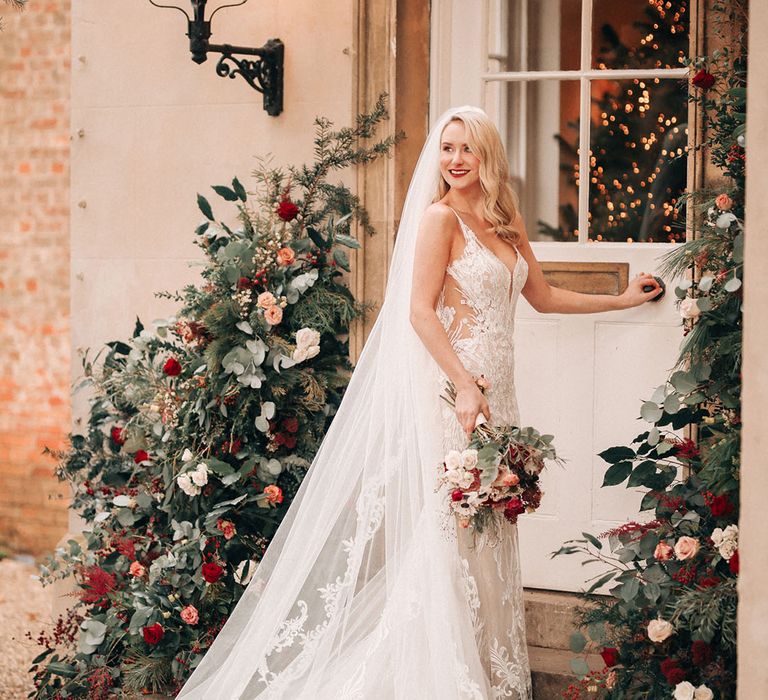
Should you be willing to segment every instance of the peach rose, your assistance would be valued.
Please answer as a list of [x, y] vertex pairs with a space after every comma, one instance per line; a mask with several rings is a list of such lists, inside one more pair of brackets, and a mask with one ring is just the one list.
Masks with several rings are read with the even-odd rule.
[[276, 304], [276, 300], [273, 294], [267, 291], [262, 293], [258, 295], [257, 300], [257, 304], [260, 308], [267, 309], [274, 306]]
[[283, 493], [281, 488], [276, 485], [272, 484], [265, 487], [264, 492], [267, 497], [267, 501], [272, 504], [277, 504], [282, 503], [283, 499]]
[[142, 564], [137, 561], [133, 561], [130, 566], [129, 573], [136, 578], [140, 578], [144, 576], [146, 572], [145, 568]]
[[681, 560], [685, 560], [693, 558], [698, 553], [700, 545], [699, 541], [693, 537], [683, 536], [679, 538], [674, 547], [674, 551], [677, 558]]
[[194, 625], [198, 623], [199, 619], [199, 614], [197, 609], [193, 605], [189, 605], [181, 610], [180, 615], [183, 621], [190, 625]]
[[226, 540], [230, 540], [234, 537], [236, 533], [236, 529], [234, 524], [230, 521], [226, 520], [219, 520], [217, 523], [217, 527], [223, 534]]
[[674, 632], [674, 626], [669, 622], [659, 618], [649, 622], [647, 629], [649, 639], [655, 643], [663, 642], [665, 640]]
[[507, 470], [500, 470], [496, 479], [492, 485], [498, 487], [512, 487], [518, 485], [520, 481], [519, 476], [516, 474]]
[[610, 690], [614, 687], [618, 679], [616, 671], [611, 670], [606, 677], [605, 683], [605, 687]]
[[671, 559], [674, 552], [674, 548], [667, 543], [662, 541], [658, 543], [656, 547], [654, 552], [654, 556], [657, 560], [662, 561], [666, 561]]
[[277, 258], [278, 264], [285, 266], [291, 265], [295, 259], [295, 253], [293, 249], [289, 247], [281, 247], [277, 252]]
[[679, 311], [680, 314], [683, 319], [690, 319], [698, 317], [701, 312], [698, 306], [696, 299], [691, 297], [687, 297], [680, 302]]
[[278, 324], [282, 321], [283, 313], [281, 306], [274, 305], [266, 309], [264, 313], [265, 319], [269, 325], [273, 326]]
[[733, 203], [731, 198], [727, 194], [723, 193], [716, 197], [715, 203], [716, 207], [722, 211], [729, 211], [732, 207]]

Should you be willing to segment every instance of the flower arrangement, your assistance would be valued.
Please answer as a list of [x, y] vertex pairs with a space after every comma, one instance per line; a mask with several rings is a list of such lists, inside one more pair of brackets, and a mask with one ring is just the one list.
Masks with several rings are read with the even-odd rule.
[[204, 218], [195, 235], [205, 258], [201, 283], [164, 296], [179, 303], [179, 314], [146, 327], [138, 321], [131, 339], [109, 343], [104, 352], [83, 357], [84, 378], [79, 388], [91, 390], [90, 411], [83, 434], [72, 434], [68, 451], [59, 454], [58, 476], [73, 486], [72, 508], [86, 522], [82, 541], [70, 540], [40, 569], [43, 585], [70, 575], [75, 578], [75, 603], [57, 623], [57, 635], [40, 634], [41, 652], [32, 663], [35, 699], [104, 698], [117, 694], [172, 693], [179, 688], [215, 638], [244, 589], [289, 506], [342, 397], [349, 375], [347, 339], [350, 324], [364, 312], [343, 281], [343, 271], [349, 270], [348, 250], [360, 246], [350, 230], [354, 219], [370, 233], [364, 209], [347, 187], [327, 182], [331, 172], [387, 154], [396, 138], [374, 139], [374, 131], [387, 115], [383, 97], [369, 114], [359, 115], [355, 127], [334, 130], [326, 119], [316, 119], [315, 160], [309, 165], [279, 169], [262, 160], [254, 174], [255, 188], [249, 193], [237, 178], [212, 190], [236, 211], [234, 225], [215, 217], [209, 200], [199, 194], [197, 201]]
[[[494, 426], [481, 422], [472, 432], [467, 448], [462, 451], [452, 450], [447, 453], [438, 473], [438, 488], [446, 493], [452, 512], [457, 516], [459, 526], [465, 528], [472, 527], [480, 533], [500, 514], [511, 523], [516, 523], [520, 514], [533, 512], [539, 507], [543, 493], [540, 488], [539, 477], [546, 460], [562, 462], [556, 455], [552, 435], [542, 435], [532, 427]], [[455, 406], [456, 388], [450, 381], [442, 397], [451, 407]], [[482, 392], [491, 387], [482, 376], [475, 381]]]
[[[746, 79], [746, 4], [736, 2], [714, 8], [721, 32], [721, 47], [711, 55], [692, 60], [692, 99], [700, 104], [704, 116], [707, 152], [728, 178], [727, 187], [687, 195], [687, 203], [694, 207], [696, 235], [666, 256], [664, 275], [679, 277], [692, 268], [689, 278], [676, 287], [684, 336], [678, 367], [641, 407], [641, 416], [650, 426], [628, 446], [612, 447], [599, 455], [608, 463], [603, 486], [646, 487], [640, 510], [654, 513], [647, 522], [630, 522], [604, 533], [566, 542], [556, 554], [582, 554], [607, 565], [610, 569], [594, 578], [579, 614], [580, 629], [570, 637], [574, 653], [601, 649], [606, 669], [591, 673], [583, 657], [574, 658], [571, 667], [581, 677], [565, 695], [572, 700], [598, 697], [691, 700], [723, 700], [736, 696], [736, 619], [739, 566], [738, 540], [742, 305], [744, 174]], [[608, 597], [589, 594], [608, 586]], [[697, 440], [679, 435], [686, 427]]]

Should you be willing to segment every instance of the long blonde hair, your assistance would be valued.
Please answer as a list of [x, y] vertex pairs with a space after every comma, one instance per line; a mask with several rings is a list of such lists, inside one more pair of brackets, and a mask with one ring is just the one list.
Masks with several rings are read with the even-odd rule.
[[[479, 179], [484, 196], [483, 218], [490, 223], [498, 236], [516, 245], [520, 239], [520, 233], [513, 225], [518, 216], [518, 199], [510, 183], [509, 169], [505, 151], [498, 130], [492, 121], [483, 112], [467, 111], [456, 114], [450, 121], [460, 121], [465, 125], [468, 144], [479, 160]], [[442, 199], [451, 188], [441, 175], [434, 202]]]

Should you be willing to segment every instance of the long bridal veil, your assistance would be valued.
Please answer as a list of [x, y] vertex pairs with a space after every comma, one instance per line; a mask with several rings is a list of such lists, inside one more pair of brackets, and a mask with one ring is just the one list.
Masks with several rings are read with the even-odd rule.
[[177, 697], [183, 700], [311, 699], [316, 700], [444, 700], [487, 697], [487, 687], [474, 637], [451, 520], [443, 519], [435, 490], [436, 469], [442, 458], [438, 368], [410, 325], [409, 312], [415, 245], [420, 218], [437, 192], [441, 131], [455, 114], [478, 109], [465, 106], [444, 112], [428, 136], [409, 188], [395, 243], [384, 303], [357, 364], [345, 396], [294, 501], [255, 574], [219, 635]]

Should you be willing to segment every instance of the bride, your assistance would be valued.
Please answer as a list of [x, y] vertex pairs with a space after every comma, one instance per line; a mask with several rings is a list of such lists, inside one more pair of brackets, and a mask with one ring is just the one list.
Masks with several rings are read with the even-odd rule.
[[[429, 134], [409, 188], [392, 257], [384, 303], [360, 357], [343, 400], [294, 501], [258, 569], [224, 627], [179, 694], [180, 700], [476, 700], [532, 697], [527, 658], [516, 527], [502, 518], [480, 538], [457, 526], [444, 492], [436, 488], [438, 471], [447, 449], [462, 449], [477, 421], [519, 425], [514, 379], [514, 308], [521, 292], [539, 312], [582, 313], [634, 307], [659, 294], [654, 277], [640, 272], [620, 296], [581, 294], [549, 286], [532, 251], [508, 180], [507, 161], [497, 129], [481, 109], [463, 106], [444, 113]], [[439, 398], [449, 380], [458, 390], [454, 410]], [[487, 387], [484, 394], [477, 385], [481, 374]]]

